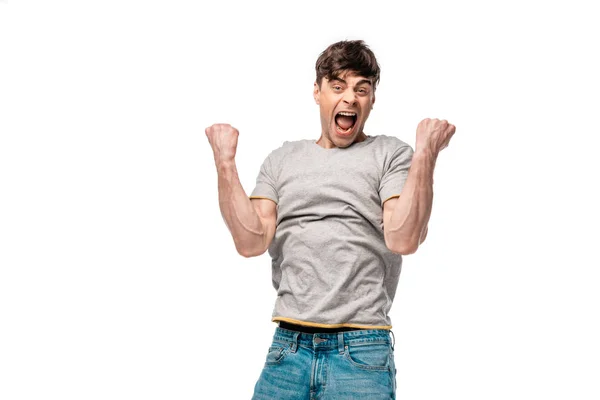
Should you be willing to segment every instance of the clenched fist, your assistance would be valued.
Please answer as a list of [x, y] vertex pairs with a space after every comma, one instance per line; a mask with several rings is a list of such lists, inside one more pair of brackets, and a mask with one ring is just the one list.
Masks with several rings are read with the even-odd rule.
[[214, 154], [215, 164], [218, 165], [223, 162], [233, 161], [235, 157], [239, 134], [238, 130], [228, 124], [215, 124], [205, 129], [206, 134]]
[[445, 120], [433, 119], [426, 118], [419, 123], [417, 127], [416, 138], [415, 151], [422, 150], [429, 150], [436, 158], [440, 151], [447, 147], [452, 136], [454, 135], [456, 127]]

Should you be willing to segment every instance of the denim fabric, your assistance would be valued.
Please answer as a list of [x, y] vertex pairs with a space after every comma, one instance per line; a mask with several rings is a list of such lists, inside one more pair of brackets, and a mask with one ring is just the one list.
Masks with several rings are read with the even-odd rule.
[[253, 400], [296, 400], [395, 399], [396, 387], [396, 371], [394, 361], [394, 349], [389, 330], [378, 329], [368, 330], [360, 330], [332, 333], [305, 333], [276, 327], [271, 345], [267, 351], [264, 367], [254, 388]]

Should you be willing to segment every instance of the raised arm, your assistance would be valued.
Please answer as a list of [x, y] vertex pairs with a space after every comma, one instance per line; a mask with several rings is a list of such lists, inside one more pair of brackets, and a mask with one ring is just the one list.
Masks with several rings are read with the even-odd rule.
[[426, 118], [419, 123], [417, 130], [416, 150], [412, 158], [410, 169], [401, 194], [398, 199], [392, 199], [384, 202], [384, 235], [386, 244], [389, 249], [400, 254], [408, 255], [416, 252], [419, 246], [425, 239], [428, 230], [427, 225], [432, 211], [433, 193], [433, 175], [436, 161], [440, 151], [447, 147], [451, 138], [455, 132], [455, 126], [444, 120]]
[[226, 225], [231, 233], [238, 253], [245, 257], [257, 256], [264, 253], [268, 248], [274, 236], [276, 223], [276, 204], [270, 200], [264, 199], [249, 199], [240, 182], [235, 161], [235, 156], [239, 132], [229, 124], [215, 124], [205, 130], [210, 144], [213, 150], [218, 176], [218, 186], [220, 210]]

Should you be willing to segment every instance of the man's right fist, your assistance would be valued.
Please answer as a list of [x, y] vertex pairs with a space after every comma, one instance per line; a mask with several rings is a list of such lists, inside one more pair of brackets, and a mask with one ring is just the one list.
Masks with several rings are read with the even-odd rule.
[[216, 165], [218, 166], [221, 162], [233, 161], [235, 157], [239, 132], [229, 124], [215, 124], [205, 129], [206, 134], [213, 151]]

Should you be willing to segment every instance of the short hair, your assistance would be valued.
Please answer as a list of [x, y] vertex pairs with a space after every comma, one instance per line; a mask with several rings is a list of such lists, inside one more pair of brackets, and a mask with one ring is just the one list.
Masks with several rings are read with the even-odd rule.
[[337, 78], [344, 71], [351, 71], [355, 73], [371, 80], [375, 89], [379, 82], [380, 76], [380, 68], [374, 54], [362, 40], [355, 40], [351, 41], [340, 41], [331, 45], [321, 53], [316, 62], [316, 82], [320, 88], [323, 76], [329, 80]]

